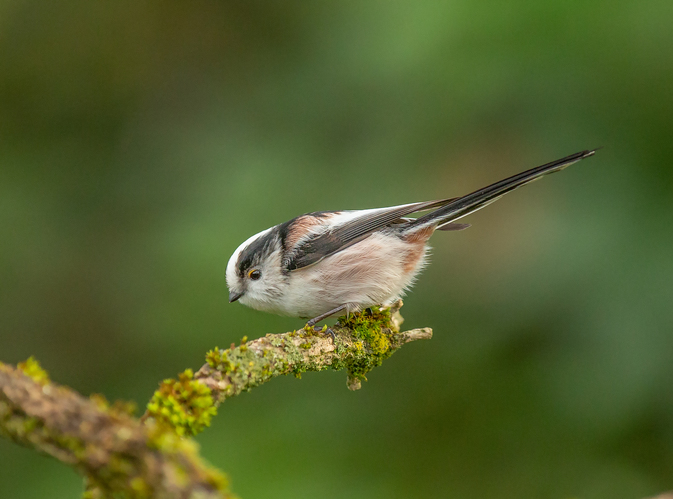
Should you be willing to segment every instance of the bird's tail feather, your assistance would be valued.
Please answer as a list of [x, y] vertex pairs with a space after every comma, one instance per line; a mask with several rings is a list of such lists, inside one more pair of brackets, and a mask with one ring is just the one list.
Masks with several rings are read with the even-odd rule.
[[411, 224], [415, 228], [432, 225], [445, 226], [450, 222], [457, 220], [482, 208], [495, 201], [505, 194], [521, 186], [536, 180], [545, 175], [559, 171], [576, 162], [588, 157], [593, 156], [597, 149], [576, 153], [555, 161], [523, 172], [485, 187], [465, 196], [456, 199], [436, 210], [418, 218]]

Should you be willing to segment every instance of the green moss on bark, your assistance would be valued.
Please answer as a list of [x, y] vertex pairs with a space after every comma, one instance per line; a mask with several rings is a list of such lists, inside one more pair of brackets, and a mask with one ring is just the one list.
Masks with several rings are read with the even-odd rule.
[[38, 383], [42, 385], [46, 385], [50, 381], [48, 373], [42, 368], [37, 360], [32, 356], [23, 362], [20, 362], [17, 366], [18, 369]]
[[165, 425], [171, 428], [180, 436], [188, 436], [197, 434], [210, 425], [213, 416], [217, 415], [217, 409], [215, 405], [209, 388], [201, 382], [194, 380], [194, 373], [190, 368], [179, 375], [178, 380], [170, 379], [164, 380], [147, 405], [147, 414], [159, 424]]

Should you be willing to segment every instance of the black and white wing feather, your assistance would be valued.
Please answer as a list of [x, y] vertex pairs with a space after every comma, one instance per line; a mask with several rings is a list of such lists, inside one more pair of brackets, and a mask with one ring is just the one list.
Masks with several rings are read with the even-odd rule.
[[408, 225], [414, 221], [402, 218], [410, 214], [444, 206], [456, 198], [416, 203], [386, 208], [356, 211], [332, 212], [305, 215], [289, 223], [305, 223], [305, 217], [317, 217], [329, 220], [329, 224], [322, 225], [321, 230], [310, 236], [298, 241], [296, 245], [286, 248], [288, 257], [284, 265], [286, 271], [292, 271], [307, 267], [364, 239], [373, 233], [396, 223]]

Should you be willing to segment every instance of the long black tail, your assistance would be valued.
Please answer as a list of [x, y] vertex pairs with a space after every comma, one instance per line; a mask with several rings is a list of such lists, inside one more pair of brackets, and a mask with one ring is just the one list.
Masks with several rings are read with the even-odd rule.
[[573, 154], [558, 160], [523, 172], [485, 187], [465, 196], [455, 199], [444, 206], [415, 220], [412, 225], [416, 227], [427, 225], [441, 225], [454, 221], [478, 210], [495, 201], [505, 194], [521, 186], [536, 180], [545, 175], [559, 171], [576, 162], [594, 155], [597, 149], [587, 150]]

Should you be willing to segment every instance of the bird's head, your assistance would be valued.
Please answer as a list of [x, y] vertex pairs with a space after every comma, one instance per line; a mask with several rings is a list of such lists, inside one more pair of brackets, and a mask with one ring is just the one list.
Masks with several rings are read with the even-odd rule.
[[259, 310], [273, 311], [277, 309], [283, 283], [287, 280], [281, 269], [282, 257], [282, 245], [275, 228], [271, 228], [252, 236], [238, 247], [229, 260], [226, 270], [226, 279], [229, 291], [229, 302], [239, 301], [243, 304]]

